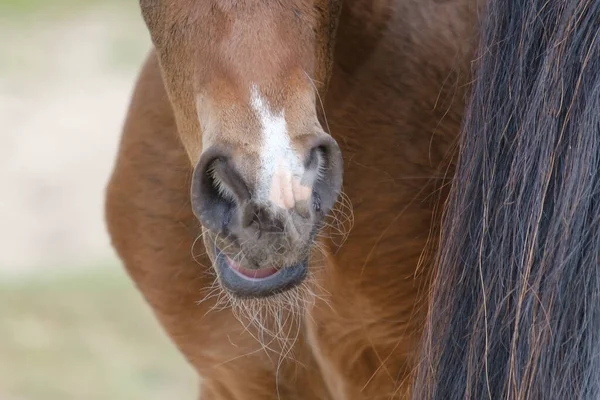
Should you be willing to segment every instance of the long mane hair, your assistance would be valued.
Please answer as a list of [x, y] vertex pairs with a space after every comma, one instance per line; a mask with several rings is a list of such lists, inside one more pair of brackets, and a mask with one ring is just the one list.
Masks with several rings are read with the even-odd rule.
[[456, 173], [445, 213], [421, 354], [413, 391], [413, 399], [600, 399], [600, 0], [488, 0], [482, 9], [479, 50], [474, 65], [474, 79], [462, 129]]

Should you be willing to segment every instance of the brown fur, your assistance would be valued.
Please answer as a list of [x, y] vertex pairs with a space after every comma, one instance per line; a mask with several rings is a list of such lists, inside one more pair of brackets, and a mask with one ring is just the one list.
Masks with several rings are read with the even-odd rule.
[[[424, 314], [430, 251], [424, 252], [437, 220], [436, 209], [443, 196], [454, 141], [459, 129], [474, 35], [475, 11], [471, 0], [446, 1], [418, 0], [345, 1], [339, 21], [333, 65], [328, 54], [336, 22], [335, 7], [328, 16], [316, 18], [318, 35], [312, 48], [281, 48], [282, 41], [301, 42], [301, 31], [288, 38], [272, 36], [268, 48], [274, 59], [295, 61], [266, 63], [264, 70], [233, 70], [222, 76], [212, 76], [227, 69], [215, 66], [219, 59], [205, 59], [206, 72], [193, 75], [191, 66], [181, 62], [195, 59], [191, 52], [229, 29], [227, 17], [238, 2], [218, 0], [219, 7], [192, 6], [190, 1], [178, 0], [169, 18], [157, 18], [157, 8], [145, 8], [147, 24], [163, 24], [167, 31], [175, 18], [186, 18], [190, 32], [173, 33], [178, 41], [197, 38], [191, 28], [206, 18], [221, 18], [205, 42], [170, 44], [158, 63], [156, 51], [151, 53], [138, 80], [125, 128], [116, 166], [107, 193], [107, 220], [113, 243], [131, 276], [176, 345], [202, 377], [201, 399], [375, 399], [404, 398], [409, 390]], [[198, 76], [206, 78], [220, 104], [233, 103], [243, 96], [231, 83], [239, 78], [270, 79], [274, 76], [296, 76], [298, 71], [284, 67], [301, 63], [317, 79], [322, 96], [331, 77], [324, 105], [327, 122], [345, 157], [344, 188], [354, 207], [354, 226], [343, 247], [328, 239], [323, 242], [325, 257], [315, 254], [305, 307], [276, 333], [293, 340], [292, 351], [280, 340], [265, 340], [257, 326], [243, 324], [231, 308], [215, 309], [217, 298], [208, 296], [215, 283], [209, 260], [197, 239], [202, 230], [190, 208], [190, 178], [201, 149], [193, 88]], [[326, 1], [291, 1], [305, 15], [328, 8]], [[231, 57], [254, 57], [240, 36], [240, 46], [232, 50]], [[272, 80], [271, 86], [286, 86], [289, 94], [300, 88], [291, 80]]]

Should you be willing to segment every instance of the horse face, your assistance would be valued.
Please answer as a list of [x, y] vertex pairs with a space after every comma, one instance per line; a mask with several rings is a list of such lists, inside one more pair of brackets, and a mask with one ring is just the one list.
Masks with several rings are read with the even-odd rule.
[[264, 297], [289, 289], [302, 281], [307, 273], [309, 253], [322, 220], [336, 202], [342, 184], [342, 159], [338, 145], [322, 128], [318, 116], [331, 69], [334, 38], [341, 0], [175, 0], [169, 1], [141, 0], [142, 11], [159, 56], [165, 84], [172, 103], [181, 139], [194, 169], [191, 197], [193, 210], [203, 227], [204, 243], [223, 286], [238, 297]]

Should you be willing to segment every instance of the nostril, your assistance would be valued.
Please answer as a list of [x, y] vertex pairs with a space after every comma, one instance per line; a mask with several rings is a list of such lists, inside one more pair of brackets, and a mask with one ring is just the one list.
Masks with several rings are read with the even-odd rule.
[[206, 228], [220, 232], [227, 231], [238, 206], [251, 197], [246, 185], [241, 177], [237, 172], [226, 152], [216, 148], [211, 148], [203, 153], [194, 171], [192, 187], [192, 205], [195, 215]]
[[314, 210], [318, 213], [326, 214], [333, 206], [337, 200], [341, 189], [343, 174], [343, 162], [340, 149], [336, 141], [331, 136], [320, 136], [313, 141], [308, 157], [305, 164], [305, 170], [310, 180], [313, 184], [312, 205]]
[[209, 191], [211, 196], [224, 198], [223, 200], [231, 203], [235, 203], [235, 196], [233, 192], [227, 184], [225, 184], [223, 177], [226, 176], [226, 170], [228, 169], [227, 160], [221, 158], [217, 158], [208, 165], [205, 172], [206, 176], [207, 196]]
[[324, 173], [326, 169], [327, 155], [327, 149], [323, 146], [319, 146], [311, 149], [308, 157], [305, 163], [305, 170], [307, 174], [310, 174], [309, 178], [313, 183], [323, 178]]
[[239, 204], [246, 202], [250, 199], [250, 193], [244, 181], [238, 173], [229, 159], [219, 157], [209, 164], [206, 172], [208, 180], [207, 184], [210, 184], [212, 190], [216, 190], [219, 196], [226, 199], [231, 202]]

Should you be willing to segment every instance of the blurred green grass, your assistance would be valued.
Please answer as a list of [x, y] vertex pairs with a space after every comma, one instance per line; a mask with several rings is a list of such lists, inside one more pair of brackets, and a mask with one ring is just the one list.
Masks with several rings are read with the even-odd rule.
[[[95, 67], [104, 69], [104, 72], [130, 75], [137, 72], [151, 46], [149, 35], [140, 14], [138, 1], [134, 0], [0, 0], [0, 76], [23, 82], [30, 82], [38, 78], [56, 80], [67, 65], [76, 65], [79, 56], [83, 64], [92, 62], [90, 56], [95, 60]], [[82, 69], [83, 73], [87, 72], [94, 73], [90, 67]]]
[[5, 17], [26, 16], [42, 16], [67, 14], [79, 12], [91, 7], [101, 5], [117, 5], [121, 9], [129, 11], [137, 10], [138, 5], [138, 1], [132, 0], [56, 0], [50, 1], [46, 0], [0, 0], [0, 15]]
[[[79, 270], [42, 268], [34, 274], [11, 276], [0, 274], [0, 400], [124, 400], [195, 399], [197, 391], [197, 377], [163, 332], [148, 307], [121, 267], [110, 266], [101, 268], [83, 268]], [[134, 76], [149, 48], [148, 36], [140, 16], [137, 0], [0, 0], [0, 83], [30, 84], [37, 89], [50, 85], [79, 85], [86, 79], [105, 79], [112, 74], [121, 73], [133, 83]], [[73, 63], [83, 70], [82, 77], [75, 81], [71, 76], [73, 69], [62, 69]], [[18, 85], [18, 96], [35, 101], [32, 93]], [[88, 61], [79, 67], [77, 60]]]
[[158, 325], [148, 307], [122, 270], [111, 268], [84, 269], [78, 272], [59, 271], [51, 275], [47, 273], [15, 278], [4, 279], [0, 284], [0, 400], [94, 400], [99, 399], [124, 400], [195, 399], [197, 386], [195, 376]]

